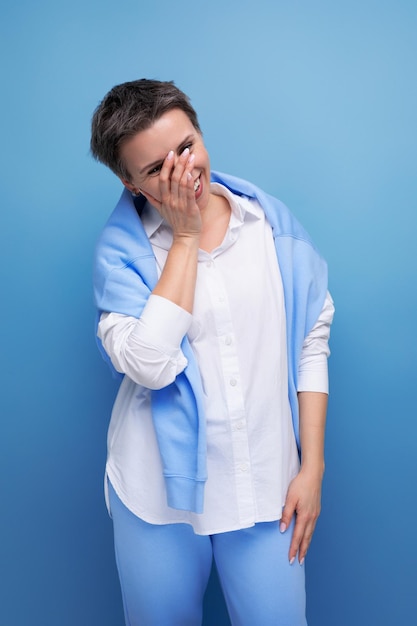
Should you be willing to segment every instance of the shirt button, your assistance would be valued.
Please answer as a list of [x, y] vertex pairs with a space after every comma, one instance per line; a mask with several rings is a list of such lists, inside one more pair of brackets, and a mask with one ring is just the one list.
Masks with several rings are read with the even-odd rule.
[[235, 378], [231, 378], [229, 382], [232, 387], [233, 387], [237, 385], [237, 380]]
[[248, 465], [244, 463], [243, 463], [239, 466], [239, 470], [243, 472], [246, 472], [248, 469]]
[[212, 262], [211, 261], [207, 261], [206, 263], [206, 267], [209, 268], [213, 267], [212, 266]]
[[231, 337], [230, 336], [226, 336], [225, 339], [225, 343], [227, 346], [231, 345], [232, 341]]

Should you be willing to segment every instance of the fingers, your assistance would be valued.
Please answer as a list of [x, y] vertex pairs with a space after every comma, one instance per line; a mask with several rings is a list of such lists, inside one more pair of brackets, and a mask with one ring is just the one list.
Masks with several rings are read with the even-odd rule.
[[194, 200], [192, 178], [191, 173], [194, 163], [194, 156], [187, 147], [175, 162], [173, 150], [169, 152], [164, 162], [161, 170], [159, 179], [162, 204], [174, 210], [179, 208], [191, 198]]
[[176, 193], [180, 196], [182, 191], [186, 195], [186, 192], [190, 178], [189, 175], [193, 166], [194, 159], [194, 155], [190, 155], [189, 149], [187, 147], [180, 156], [172, 172], [171, 179], [171, 193], [174, 197]]
[[161, 199], [163, 204], [165, 203], [169, 195], [170, 189], [170, 184], [171, 173], [174, 166], [174, 152], [171, 150], [165, 159], [160, 172], [159, 181], [161, 193]]
[[291, 498], [288, 494], [287, 498], [280, 522], [280, 530], [282, 533], [286, 531], [289, 526], [290, 526], [292, 518], [295, 512], [296, 505], [296, 501], [291, 499]]
[[289, 552], [289, 558], [290, 564], [293, 564], [298, 553], [299, 564], [303, 564], [309, 547], [311, 542], [317, 518], [313, 518], [297, 515], [296, 522], [292, 539]]

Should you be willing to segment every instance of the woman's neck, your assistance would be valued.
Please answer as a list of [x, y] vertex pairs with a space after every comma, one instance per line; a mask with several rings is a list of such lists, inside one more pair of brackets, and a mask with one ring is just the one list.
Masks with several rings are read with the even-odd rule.
[[210, 199], [208, 205], [201, 213], [202, 223], [202, 227], [200, 239], [200, 249], [210, 252], [221, 244], [226, 234], [230, 219], [231, 209], [229, 202], [224, 196], [215, 194], [210, 194]]

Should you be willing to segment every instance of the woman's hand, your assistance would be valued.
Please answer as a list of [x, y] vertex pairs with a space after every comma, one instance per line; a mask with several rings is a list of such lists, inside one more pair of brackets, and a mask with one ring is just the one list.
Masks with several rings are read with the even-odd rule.
[[199, 240], [201, 229], [201, 218], [200, 211], [195, 199], [194, 181], [191, 173], [194, 165], [194, 156], [186, 147], [175, 163], [174, 152], [170, 151], [163, 163], [159, 177], [161, 201], [157, 207], [160, 213], [172, 228], [174, 240], [191, 237]]
[[292, 565], [298, 552], [299, 563], [303, 563], [312, 538], [316, 523], [320, 513], [321, 505], [321, 493], [322, 475], [318, 474], [314, 475], [305, 470], [301, 469], [299, 473], [290, 484], [288, 491], [285, 505], [280, 523], [280, 529], [283, 533], [289, 526], [295, 513], [295, 526], [289, 552], [289, 560]]

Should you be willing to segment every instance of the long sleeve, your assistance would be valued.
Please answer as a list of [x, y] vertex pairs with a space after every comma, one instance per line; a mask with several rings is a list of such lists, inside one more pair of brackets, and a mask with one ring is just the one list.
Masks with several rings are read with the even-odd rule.
[[98, 335], [116, 370], [126, 375], [135, 382], [150, 389], [159, 389], [172, 383], [178, 374], [183, 371], [187, 364], [187, 360], [181, 350], [180, 344], [190, 325], [192, 316], [188, 312], [165, 298], [155, 295], [151, 295], [148, 300], [139, 319], [129, 316], [113, 313], [102, 313], [98, 328]]

